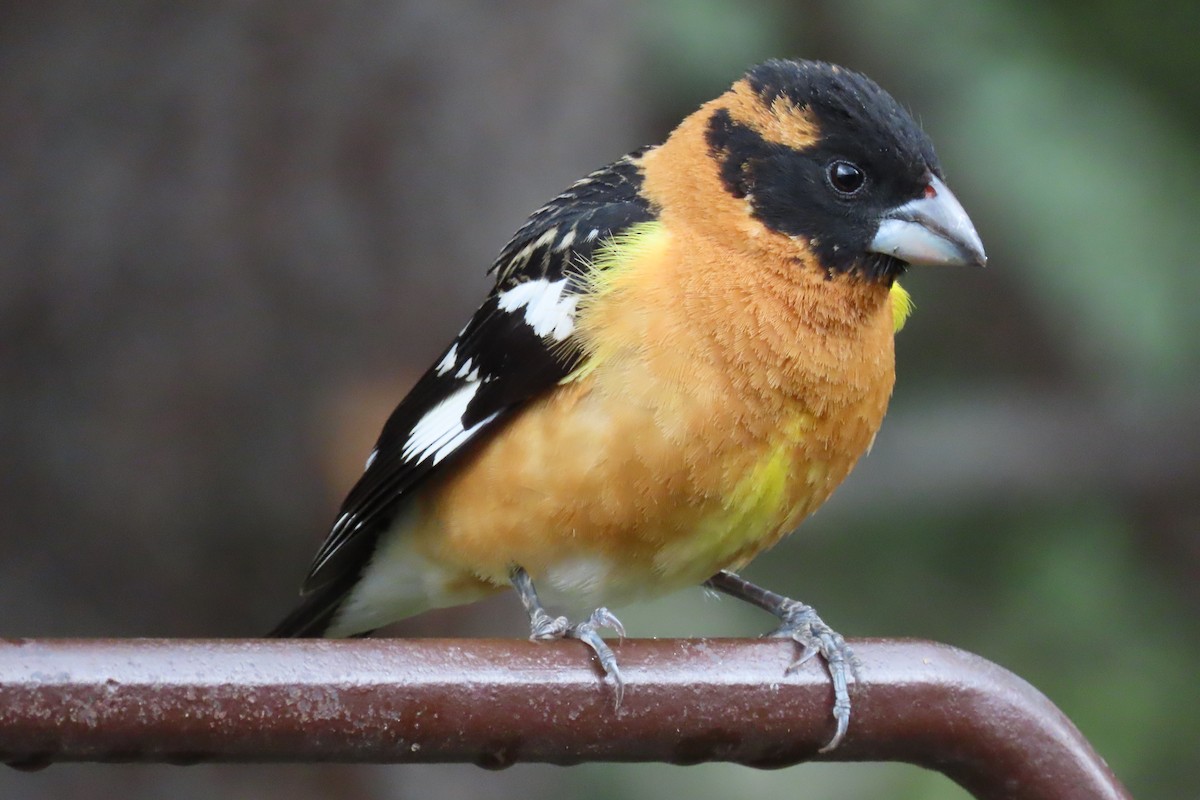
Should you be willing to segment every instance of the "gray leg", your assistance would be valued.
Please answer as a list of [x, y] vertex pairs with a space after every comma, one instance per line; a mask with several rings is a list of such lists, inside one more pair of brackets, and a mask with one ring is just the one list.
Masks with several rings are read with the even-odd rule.
[[530, 577], [523, 568], [516, 567], [510, 571], [510, 580], [516, 590], [529, 617], [531, 632], [530, 638], [534, 640], [560, 639], [566, 636], [570, 626], [566, 617], [552, 617], [546, 612], [539, 599]]
[[564, 617], [552, 617], [546, 612], [539, 599], [532, 581], [527, 572], [522, 567], [514, 567], [510, 573], [510, 581], [516, 590], [529, 617], [531, 632], [531, 639], [538, 640], [573, 638], [580, 640], [593, 650], [606, 674], [606, 679], [614, 685], [615, 707], [619, 709], [623, 696], [624, 682], [614, 653], [603, 640], [598, 631], [602, 628], [612, 629], [623, 639], [626, 633], [619, 620], [606, 608], [598, 608], [584, 621], [573, 625]]
[[851, 651], [842, 637], [823, 622], [811, 607], [760, 587], [728, 571], [721, 571], [705, 582], [705, 586], [745, 601], [771, 613], [780, 619], [780, 625], [769, 636], [793, 639], [802, 649], [800, 655], [785, 671], [790, 673], [819, 653], [824, 658], [834, 686], [835, 700], [832, 712], [837, 726], [834, 736], [819, 752], [829, 752], [840, 744], [847, 731], [851, 708], [848, 687], [847, 672], [853, 673], [857, 663]]

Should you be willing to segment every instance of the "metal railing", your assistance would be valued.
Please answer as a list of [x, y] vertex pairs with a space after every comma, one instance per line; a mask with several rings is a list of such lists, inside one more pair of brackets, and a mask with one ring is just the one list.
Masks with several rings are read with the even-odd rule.
[[833, 734], [831, 682], [816, 659], [785, 678], [794, 647], [779, 640], [629, 640], [616, 647], [626, 681], [623, 704], [615, 711], [612, 692], [580, 643], [507, 640], [0, 640], [0, 760], [25, 769], [61, 761], [228, 762], [470, 762], [495, 769], [519, 762], [651, 761], [687, 764], [718, 760], [771, 768], [807, 761], [903, 761], [940, 771], [980, 798], [1084, 800], [1130, 797], [1071, 722], [1036, 689], [997, 665], [949, 646], [917, 641], [859, 640], [851, 643], [862, 662], [859, 681], [852, 686], [853, 714], [847, 739], [830, 754], [816, 751]]

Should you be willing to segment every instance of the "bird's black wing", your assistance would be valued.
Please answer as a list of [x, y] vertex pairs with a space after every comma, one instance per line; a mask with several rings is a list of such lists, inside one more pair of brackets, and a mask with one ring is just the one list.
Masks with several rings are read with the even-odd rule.
[[657, 212], [641, 193], [643, 148], [587, 176], [534, 213], [507, 244], [490, 270], [498, 276], [495, 288], [436, 364], [422, 377], [387, 420], [364, 473], [345, 500], [329, 536], [318, 553], [303, 588], [308, 593], [335, 583], [351, 586], [369, 560], [380, 535], [391, 525], [400, 501], [419, 484], [526, 401], [554, 386], [576, 366], [580, 355], [569, 346], [577, 300], [584, 289], [578, 282], [579, 266], [591, 260], [598, 246], [629, 226], [654, 219]]

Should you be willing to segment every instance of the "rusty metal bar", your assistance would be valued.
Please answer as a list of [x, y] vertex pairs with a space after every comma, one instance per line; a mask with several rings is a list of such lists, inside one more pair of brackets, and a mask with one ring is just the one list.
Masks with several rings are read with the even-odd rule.
[[793, 647], [778, 640], [630, 640], [616, 647], [627, 683], [623, 704], [614, 712], [611, 690], [600, 682], [598, 669], [579, 642], [536, 643], [512, 640], [362, 640], [338, 641], [184, 640], [8, 640], [0, 640], [0, 760], [26, 769], [59, 761], [127, 761], [189, 763], [205, 761], [470, 762], [497, 769], [517, 762], [658, 761], [679, 764], [726, 760], [760, 767], [779, 767], [807, 760], [896, 760], [939, 770], [982, 799], [1128, 799], [1128, 794], [1074, 726], [1044, 696], [1010, 672], [969, 653], [927, 641], [863, 640], [852, 643], [863, 664], [852, 692], [854, 714], [846, 741], [829, 755], [816, 752], [832, 733], [830, 681], [816, 660], [785, 678]]

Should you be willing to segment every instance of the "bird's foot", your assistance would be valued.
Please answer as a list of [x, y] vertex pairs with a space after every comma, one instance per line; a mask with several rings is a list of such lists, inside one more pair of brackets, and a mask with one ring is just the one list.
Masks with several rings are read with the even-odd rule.
[[528, 613], [532, 640], [549, 640], [567, 638], [578, 639], [588, 646], [595, 654], [605, 672], [606, 679], [614, 688], [615, 708], [619, 710], [623, 697], [624, 683], [615, 654], [599, 634], [600, 629], [607, 628], [616, 632], [621, 639], [625, 639], [625, 629], [619, 620], [606, 607], [597, 608], [586, 620], [572, 625], [565, 616], [554, 617], [546, 612], [539, 599], [531, 579], [523, 568], [517, 567], [511, 571], [510, 579]]
[[848, 729], [851, 707], [848, 689], [848, 677], [857, 678], [858, 661], [842, 636], [825, 624], [811, 607], [798, 601], [785, 599], [779, 609], [781, 624], [768, 635], [774, 638], [791, 638], [801, 649], [799, 655], [785, 670], [785, 674], [791, 674], [818, 654], [824, 659], [831, 677], [834, 689], [834, 703], [832, 712], [836, 722], [836, 729], [832, 739], [818, 752], [828, 752], [836, 748], [842, 741]]
[[602, 607], [595, 610], [587, 620], [570, 626], [566, 635], [584, 642], [592, 649], [605, 672], [607, 682], [612, 684], [614, 691], [614, 710], [619, 710], [623, 699], [624, 683], [615, 654], [598, 633], [599, 629], [607, 628], [616, 632], [623, 642], [625, 635], [624, 625], [606, 608]]
[[832, 712], [836, 725], [835, 734], [818, 752], [830, 752], [842, 742], [848, 729], [851, 709], [848, 684], [850, 678], [857, 678], [858, 661], [842, 636], [825, 624], [810, 606], [762, 588], [731, 572], [721, 571], [705, 582], [705, 586], [753, 604], [779, 618], [781, 625], [768, 636], [791, 639], [802, 648], [800, 654], [785, 670], [785, 674], [790, 674], [817, 655], [821, 655], [827, 666], [833, 684], [834, 702]]

